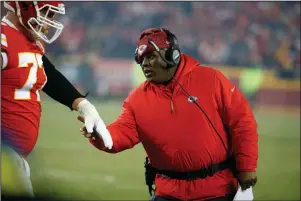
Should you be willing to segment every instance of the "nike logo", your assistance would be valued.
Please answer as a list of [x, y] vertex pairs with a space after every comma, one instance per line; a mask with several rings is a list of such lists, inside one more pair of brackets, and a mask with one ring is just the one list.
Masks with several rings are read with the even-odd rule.
[[235, 87], [234, 87], [231, 89], [232, 93], [235, 89]]

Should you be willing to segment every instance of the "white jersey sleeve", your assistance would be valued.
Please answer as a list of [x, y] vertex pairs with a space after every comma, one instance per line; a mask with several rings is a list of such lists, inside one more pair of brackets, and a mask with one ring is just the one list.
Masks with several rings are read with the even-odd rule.
[[1, 67], [2, 69], [6, 68], [7, 64], [8, 64], [8, 60], [7, 53], [3, 51], [1, 51], [1, 58], [2, 56], [1, 61], [2, 59], [1, 65], [2, 63]]
[[3, 69], [7, 66], [8, 60], [7, 52], [6, 51], [8, 46], [7, 41], [6, 35], [3, 33], [1, 33], [1, 58], [2, 56], [1, 61], [2, 61], [1, 64], [1, 68]]

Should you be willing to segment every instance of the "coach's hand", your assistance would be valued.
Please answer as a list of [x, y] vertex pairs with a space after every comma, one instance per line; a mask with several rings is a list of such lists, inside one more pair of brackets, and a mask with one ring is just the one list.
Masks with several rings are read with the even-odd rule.
[[81, 121], [85, 124], [85, 127], [88, 134], [92, 134], [94, 129], [95, 129], [96, 133], [95, 134], [102, 139], [106, 148], [111, 149], [112, 149], [113, 143], [111, 136], [109, 132], [106, 127], [105, 123], [103, 121], [100, 117], [95, 107], [88, 100], [84, 99], [78, 103], [77, 109], [81, 116], [79, 119]]
[[245, 190], [251, 187], [255, 186], [256, 182], [257, 184], [257, 178], [255, 170], [254, 172], [239, 172], [238, 175], [238, 180], [240, 185], [243, 191], [244, 190]]
[[[92, 133], [88, 133], [86, 127], [84, 126], [80, 128], [80, 132], [82, 132], [82, 135], [86, 137], [86, 138], [90, 138], [94, 140], [99, 139], [99, 138], [94, 128], [94, 131]], [[82, 116], [78, 116], [77, 119], [83, 123], [84, 123], [84, 118]]]

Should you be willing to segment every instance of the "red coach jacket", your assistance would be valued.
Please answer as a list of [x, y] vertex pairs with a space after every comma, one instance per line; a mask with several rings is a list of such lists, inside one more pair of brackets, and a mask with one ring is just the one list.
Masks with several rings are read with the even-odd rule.
[[[211, 162], [216, 163], [226, 160], [227, 156], [221, 140], [198, 107], [193, 103], [189, 102], [187, 95], [173, 79], [167, 86], [153, 84], [146, 81], [130, 93], [124, 102], [122, 112], [118, 119], [107, 127], [113, 138], [113, 146], [112, 150], [106, 150], [101, 140], [90, 141], [95, 147], [106, 152], [115, 153], [134, 147], [138, 143], [142, 143], [153, 166], [159, 169], [164, 169], [176, 171], [191, 171], [210, 166]], [[187, 55], [181, 54], [181, 61], [175, 77], [186, 90], [193, 96], [197, 97], [197, 101], [207, 114], [224, 141], [227, 145], [227, 136], [223, 124], [228, 125], [231, 131], [232, 149], [236, 159], [236, 166], [239, 171], [255, 171], [257, 166], [258, 150], [258, 143], [257, 124], [248, 103], [239, 90], [218, 70], [200, 65], [198, 61]], [[212, 177], [190, 181], [182, 180], [176, 180], [157, 175], [155, 180], [156, 188], [156, 195], [165, 196], [185, 200], [202, 200], [214, 198], [236, 191], [237, 187], [237, 180], [229, 169], [217, 173]]]

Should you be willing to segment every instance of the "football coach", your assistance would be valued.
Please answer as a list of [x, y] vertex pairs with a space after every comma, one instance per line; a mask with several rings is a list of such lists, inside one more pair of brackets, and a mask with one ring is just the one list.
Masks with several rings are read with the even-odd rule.
[[[100, 150], [111, 153], [117, 153], [132, 148], [137, 144], [141, 142], [146, 152], [147, 156], [145, 165], [146, 169], [146, 182], [151, 193], [153, 181], [155, 186], [155, 192], [151, 199], [160, 201], [171, 200], [209, 200], [214, 201], [233, 200], [239, 184], [244, 191], [257, 183], [256, 173], [258, 154], [258, 144], [257, 123], [247, 101], [240, 91], [219, 71], [211, 67], [203, 66], [196, 60], [188, 55], [181, 53], [179, 47], [176, 36], [166, 29], [156, 28], [151, 28], [144, 31], [139, 38], [135, 55], [136, 62], [141, 65], [141, 69], [146, 77], [146, 81], [132, 91], [124, 101], [121, 114], [114, 122], [107, 126], [107, 131], [111, 134], [113, 141], [113, 148], [110, 150], [105, 147], [102, 140], [95, 135], [86, 133], [84, 128], [80, 129], [84, 135], [90, 139], [91, 144]], [[82, 122], [84, 117], [78, 117]]]

